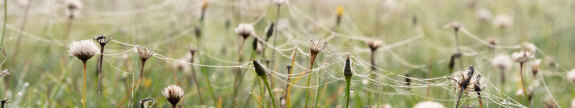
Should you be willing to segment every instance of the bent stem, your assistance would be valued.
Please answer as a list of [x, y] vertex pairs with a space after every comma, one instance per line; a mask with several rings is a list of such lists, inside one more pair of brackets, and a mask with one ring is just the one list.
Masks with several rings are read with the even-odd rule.
[[310, 88], [311, 79], [312, 75], [311, 73], [313, 69], [313, 65], [316, 57], [318, 55], [316, 54], [311, 54], [310, 65], [310, 67], [307, 73], [309, 75], [307, 83], [306, 93], [305, 106], [306, 108], [308, 105], [308, 101], [310, 96], [308, 95], [311, 95]]
[[83, 97], [81, 101], [83, 106], [83, 108], [86, 108], [86, 101], [87, 103], [86, 98], [86, 64], [87, 60], [83, 60], [83, 84], [84, 82], [83, 91]]
[[263, 80], [265, 84], [271, 99], [273, 107], [276, 108], [275, 99], [276, 98], [274, 98], [269, 85], [268, 82], [267, 77], [259, 77], [263, 79], [261, 80]]

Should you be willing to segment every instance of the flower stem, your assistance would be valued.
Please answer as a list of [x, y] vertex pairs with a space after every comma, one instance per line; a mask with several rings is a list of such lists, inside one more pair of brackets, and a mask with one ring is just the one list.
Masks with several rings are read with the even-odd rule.
[[83, 97], [81, 101], [83, 105], [83, 108], [86, 108], [86, 101], [87, 103], [86, 98], [86, 64], [87, 60], [83, 60], [83, 84], [84, 82], [83, 91]]
[[346, 101], [346, 108], [350, 107], [349, 106], [349, 102], [350, 98], [349, 100], [350, 94], [350, 79], [352, 78], [346, 78], [346, 93], [345, 97]]
[[4, 38], [6, 33], [4, 32], [6, 32], [7, 18], [7, 11], [8, 13], [7, 7], [8, 3], [7, 0], [4, 0], [4, 20], [2, 32], [2, 36], [0, 42], [0, 46], [3, 46], [4, 42]]
[[313, 69], [313, 65], [316, 57], [318, 55], [316, 54], [311, 54], [310, 65], [310, 67], [307, 73], [309, 75], [308, 78], [307, 85], [308, 89], [307, 87], [306, 92], [305, 107], [309, 106], [308, 105], [308, 101], [310, 96], [308, 95], [311, 95], [310, 88], [311, 79], [312, 75], [311, 73]]
[[523, 75], [523, 68], [524, 64], [522, 61], [520, 64], [520, 72], [519, 72], [521, 83], [522, 88], [525, 99], [526, 98], [528, 106], [529, 104], [529, 96], [527, 95], [528, 93], [526, 92], [528, 92], [526, 88], [525, 87], [524, 79], [522, 73]]
[[[201, 90], [199, 84], [197, 80], [198, 80], [196, 74], [196, 72], [193, 65], [191, 67], [193, 80], [195, 83], [199, 96], [200, 103], [201, 105], [205, 105], [203, 99]], [[194, 62], [194, 58], [195, 54], [193, 53], [191, 53], [191, 58], [192, 56], [190, 63], [193, 63]]]
[[272, 103], [273, 107], [276, 108], [275, 100], [274, 99], [276, 98], [274, 98], [268, 83], [268, 81], [266, 77], [261, 77], [263, 80], [265, 84], [267, 89], [268, 89], [268, 92], [270, 96]]
[[[238, 89], [238, 88], [241, 84], [241, 82], [242, 78], [240, 77], [241, 73], [241, 69], [240, 68], [236, 68], [235, 74], [236, 78], [235, 76], [234, 88], [233, 86], [234, 89], [232, 101], [232, 105], [235, 105], [236, 99], [235, 99], [237, 95]], [[242, 55], [241, 57], [243, 47], [246, 39], [244, 38], [242, 38], [241, 43], [238, 49], [239, 49], [238, 52], [238, 63], [241, 63], [242, 59]]]
[[101, 80], [102, 76], [102, 66], [103, 58], [104, 48], [105, 48], [103, 44], [101, 44], [100, 52], [101, 52], [99, 59], [98, 71], [97, 92], [97, 97], [96, 102], [97, 108], [99, 108], [99, 102], [100, 102], [99, 100], [101, 92], [101, 84], [102, 78]]

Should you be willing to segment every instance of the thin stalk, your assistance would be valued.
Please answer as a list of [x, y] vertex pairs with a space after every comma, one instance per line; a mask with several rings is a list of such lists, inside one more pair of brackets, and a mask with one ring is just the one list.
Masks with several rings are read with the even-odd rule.
[[[140, 70], [140, 75], [138, 81], [137, 80], [136, 85], [133, 86], [131, 90], [133, 89], [134, 90], [130, 93], [127, 94], [129, 94], [133, 93], [134, 94], [136, 94], [139, 87], [140, 83], [143, 78], [144, 72], [144, 68], [146, 61], [147, 60], [142, 59], [142, 62]], [[133, 94], [132, 97], [131, 97], [129, 105], [132, 105], [133, 103], [133, 97], [134, 99]]]
[[317, 104], [319, 100], [320, 97], [321, 99], [321, 95], [319, 95], [321, 89], [320, 85], [321, 87], [322, 80], [320, 79], [321, 77], [321, 72], [319, 72], [318, 75], [317, 79], [318, 81], [318, 88], [316, 90], [316, 95], [315, 93], [316, 98], [314, 103], [314, 107], [312, 108], [317, 108]]
[[86, 98], [86, 64], [87, 60], [83, 60], [83, 84], [84, 82], [83, 91], [83, 97], [81, 101], [83, 106], [83, 108], [86, 108], [86, 101], [87, 103]]
[[[371, 74], [370, 72], [369, 76], [371, 79], [375, 79], [374, 73], [375, 73], [376, 66], [375, 65], [375, 50], [372, 50], [370, 54], [371, 54], [370, 59], [371, 65], [372, 65], [370, 69], [371, 70]], [[372, 102], [372, 98], [371, 100], [372, 95], [371, 94], [373, 93], [369, 92], [368, 93], [368, 104], [371, 104]], [[373, 84], [371, 83], [369, 84], [373, 86]], [[385, 91], [383, 89], [383, 87], [381, 91]], [[377, 99], [379, 99], [378, 97]], [[376, 102], [377, 104], [377, 101]]]
[[312, 74], [311, 73], [313, 69], [313, 65], [316, 57], [318, 55], [316, 54], [311, 54], [310, 63], [310, 67], [307, 73], [309, 75], [307, 83], [306, 93], [305, 106], [306, 108], [308, 105], [308, 101], [311, 94], [310, 90], [308, 89], [310, 89], [309, 86], [310, 88]]
[[16, 43], [14, 49], [15, 50], [13, 54], [14, 55], [13, 60], [13, 61], [17, 61], [14, 59], [18, 57], [15, 57], [18, 55], [20, 43], [21, 43], [22, 35], [23, 33], [22, 32], [25, 30], [25, 26], [27, 23], [27, 19], [31, 5], [30, 3], [29, 5], [25, 7], [24, 15], [23, 15], [21, 24], [20, 29], [20, 31], [23, 31], [21, 32], [19, 32], [18, 35]]
[[[195, 72], [194, 67], [192, 64], [191, 67], [193, 80], [195, 83], [199, 96], [200, 103], [201, 105], [205, 105], [203, 99], [201, 91], [199, 85], [198, 80], [197, 82], [196, 71]], [[191, 54], [191, 58], [192, 56], [190, 63], [193, 63], [194, 61], [194, 55], [196, 54], [192, 53]]]
[[[454, 29], [455, 31], [455, 38], [457, 50], [457, 53], [462, 54], [461, 51], [461, 50], [458, 37], [459, 37], [458, 34], [459, 29], [458, 28]], [[458, 63], [461, 69], [462, 67], [463, 69], [463, 62], [461, 56], [461, 55], [457, 58], [455, 59], [459, 59], [459, 62], [461, 63]]]
[[480, 108], [483, 108], [482, 100], [480, 92], [477, 92], [478, 97], [480, 106]]
[[[235, 77], [236, 75], [234, 85], [233, 89], [234, 88], [232, 104], [233, 106], [235, 103], [235, 102], [238, 90], [238, 86], [242, 85], [241, 84], [241, 80], [244, 78], [240, 78], [241, 72], [242, 71], [238, 68], [236, 68]], [[238, 49], [239, 49], [238, 52], [238, 63], [241, 63], [242, 58], [241, 53], [242, 55], [242, 50], [246, 39], [244, 38], [242, 38], [241, 43]]]
[[7, 11], [8, 13], [7, 7], [8, 3], [7, 0], [4, 0], [4, 20], [2, 32], [2, 36], [0, 42], [0, 46], [3, 46], [4, 42], [4, 38], [6, 33], [4, 32], [6, 32], [7, 18]]
[[176, 104], [172, 104], [172, 108], [177, 108], [177, 105]]
[[293, 54], [292, 59], [291, 68], [289, 69], [288, 70], [288, 77], [287, 79], [288, 83], [286, 85], [286, 97], [285, 95], [286, 103], [286, 108], [291, 108], [291, 103], [290, 105], [291, 101], [290, 95], [290, 91], [289, 87], [290, 89], [291, 77], [292, 72], [293, 74], [293, 69], [290, 69], [293, 68], [294, 67], [296, 54], [298, 53], [296, 53], [297, 49], [297, 46], [295, 50], [294, 48], [294, 56]]
[[99, 59], [98, 71], [97, 92], [97, 97], [96, 102], [97, 108], [99, 108], [99, 102], [100, 102], [99, 100], [101, 92], [101, 84], [102, 84], [101, 82], [102, 78], [101, 80], [102, 76], [102, 63], [103, 59], [104, 49], [105, 48], [103, 44], [101, 44], [100, 52], [101, 52]]
[[456, 107], [454, 108], [459, 108], [459, 105], [461, 97], [463, 93], [463, 90], [466, 88], [461, 88], [459, 92], [459, 95], [457, 100]]
[[72, 24], [73, 24], [73, 18], [69, 18], [68, 20], [66, 32], [65, 31], [66, 34], [65, 35], [68, 39], [69, 37], [69, 36]]
[[346, 78], [346, 95], [345, 96], [346, 102], [345, 106], [346, 104], [346, 108], [350, 107], [349, 106], [349, 102], [350, 98], [349, 100], [350, 94], [350, 79], [352, 78]]
[[524, 79], [522, 73], [523, 75], [523, 68], [524, 64], [522, 61], [520, 64], [520, 72], [519, 72], [521, 83], [522, 88], [525, 99], [526, 98], [528, 106], [529, 104], [529, 98], [527, 97], [530, 97], [526, 94], [529, 94], [526, 92], [528, 92], [526, 88], [525, 87]]
[[269, 85], [268, 82], [267, 78], [265, 77], [261, 77], [263, 80], [266, 86], [266, 87], [268, 90], [269, 95], [270, 95], [273, 107], [276, 108], [275, 100], [274, 99], [276, 98], [274, 98]]
[[213, 92], [213, 91], [210, 80], [209, 79], [209, 74], [208, 76], [207, 72], [203, 71], [204, 70], [203, 68], [205, 67], [201, 67], [200, 70], [200, 71], [204, 73], [204, 76], [208, 86], [208, 91], [210, 94], [214, 102], [217, 102], [217, 100]]

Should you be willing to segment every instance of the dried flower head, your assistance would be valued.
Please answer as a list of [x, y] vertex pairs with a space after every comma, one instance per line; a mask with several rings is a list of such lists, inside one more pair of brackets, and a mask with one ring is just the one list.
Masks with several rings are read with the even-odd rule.
[[382, 46], [382, 42], [379, 40], [375, 39], [371, 39], [367, 41], [367, 44], [372, 51], [374, 51], [378, 49], [378, 48]]
[[500, 69], [502, 71], [506, 71], [508, 69], [512, 66], [512, 62], [513, 62], [508, 55], [502, 54], [498, 54], [500, 55], [497, 55], [493, 58], [491, 62], [492, 66], [493, 66]]
[[141, 100], [140, 99], [141, 108], [152, 108], [152, 107], [156, 102], [156, 100], [152, 98], [147, 97], [149, 98], [145, 98]]
[[310, 51], [312, 55], [314, 55], [320, 52], [327, 46], [327, 42], [322, 40], [311, 40], [310, 43]]
[[66, 4], [68, 9], [68, 11], [66, 11], [69, 18], [72, 19], [76, 16], [80, 14], [80, 11], [78, 10], [81, 10], [83, 6], [82, 2], [79, 0], [66, 0]]
[[94, 36], [94, 40], [95, 40], [99, 43], [100, 43], [101, 46], [103, 46], [112, 40], [112, 37], [107, 37], [102, 34], [99, 35], [95, 37]]
[[493, 25], [497, 27], [506, 28], [508, 28], [512, 26], [513, 24], [513, 18], [507, 15], [499, 15], [497, 16], [496, 16], [493, 22]]
[[145, 61], [150, 58], [151, 58], [154, 53], [151, 49], [146, 48], [139, 45], [138, 44], [137, 49], [138, 54], [139, 58], [143, 61]]
[[443, 104], [437, 102], [431, 101], [427, 101], [423, 102], [420, 102], [415, 105], [414, 108], [445, 108]]
[[568, 73], [567, 71], [567, 75], [565, 76], [567, 76], [567, 80], [573, 83], [575, 83], [575, 69], [570, 70]]
[[5, 69], [0, 72], [0, 77], [2, 77], [6, 76], [10, 74], [10, 71], [7, 69]]
[[250, 24], [242, 23], [241, 25], [240, 23], [238, 27], [233, 30], [245, 39], [254, 33], [255, 33], [254, 27]]
[[535, 59], [531, 61], [531, 65], [533, 76], [537, 75], [538, 71], [539, 73], [539, 68], [542, 61], [541, 59]]
[[523, 43], [522, 47], [524, 51], [535, 54], [537, 49], [537, 47], [532, 43], [525, 42], [527, 43]]
[[489, 44], [490, 44], [489, 48], [493, 50], [493, 48], [494, 50], [497, 42], [497, 39], [493, 37], [490, 37], [488, 40]]
[[490, 11], [488, 9], [482, 8], [483, 9], [479, 9], [477, 12], [477, 16], [480, 20], [485, 21], [487, 21], [491, 19], [492, 15]]
[[512, 56], [511, 54], [512, 59], [516, 62], [523, 63], [527, 62], [529, 59], [534, 58], [535, 55], [533, 55], [535, 54], [527, 51], [520, 51], [518, 52], [512, 53]]
[[76, 56], [77, 58], [81, 60], [86, 61], [91, 58], [91, 57], [97, 53], [99, 53], [99, 48], [90, 40], [82, 40], [80, 41], [75, 41], [73, 42], [69, 45], [70, 49], [69, 53], [72, 55]]
[[458, 21], [452, 21], [449, 25], [449, 27], [451, 27], [456, 31], [458, 31], [463, 25]]
[[175, 106], [181, 99], [184, 93], [184, 92], [179, 86], [175, 85], [171, 85], [167, 87], [161, 92], [171, 104]]
[[289, 3], [289, 1], [287, 0], [273, 0], [273, 2], [277, 5], [281, 5]]

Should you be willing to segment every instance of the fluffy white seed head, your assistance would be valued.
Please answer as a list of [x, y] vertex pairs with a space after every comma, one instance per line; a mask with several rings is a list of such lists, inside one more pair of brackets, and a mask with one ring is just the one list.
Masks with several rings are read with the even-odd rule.
[[537, 47], [536, 48], [535, 44], [526, 42], [527, 43], [523, 43], [522, 47], [524, 51], [526, 51], [530, 53], [534, 53], [532, 54], [536, 53]]
[[316, 54], [320, 52], [327, 46], [327, 42], [323, 40], [311, 40], [310, 43], [310, 50], [311, 54]]
[[509, 27], [513, 26], [513, 18], [507, 15], [499, 15], [497, 16], [496, 16], [493, 22], [493, 25], [497, 27], [505, 28], [509, 28]]
[[492, 15], [490, 11], [488, 9], [482, 8], [483, 9], [479, 9], [477, 12], [477, 16], [480, 20], [485, 21], [487, 21], [491, 19]]
[[243, 24], [239, 24], [239, 26], [234, 29], [234, 31], [244, 38], [244, 39], [253, 34], [254, 33], [255, 33], [254, 27], [250, 24], [242, 23]]
[[164, 95], [171, 104], [175, 105], [179, 102], [182, 97], [184, 93], [184, 92], [179, 86], [175, 85], [171, 85], [167, 87], [161, 92], [162, 94], [163, 95]]
[[423, 102], [420, 102], [415, 105], [414, 108], [445, 108], [443, 104], [437, 102], [431, 101], [427, 101]]
[[512, 58], [515, 62], [524, 63], [528, 61], [529, 59], [534, 58], [535, 54], [534, 56], [534, 53], [531, 53], [527, 51], [518, 51], [520, 52], [516, 52], [512, 53], [512, 57], [511, 55]]
[[83, 7], [83, 5], [81, 1], [79, 0], [66, 0], [67, 10], [66, 12], [69, 18], [73, 19], [74, 17], [79, 15], [80, 13], [80, 11]]
[[542, 61], [541, 59], [535, 59], [531, 61], [531, 67], [536, 68], [540, 67], [540, 65]]
[[575, 83], [575, 69], [570, 70], [568, 73], [567, 71], [567, 76], [566, 74], [568, 81], [569, 81], [573, 83]]
[[512, 62], [513, 62], [509, 56], [504, 54], [501, 54], [497, 55], [493, 58], [491, 62], [494, 67], [498, 68], [502, 71], [506, 71], [508, 69], [512, 66]]
[[69, 52], [72, 56], [73, 55], [82, 60], [85, 61], [89, 59], [94, 55], [98, 53], [99, 53], [99, 49], [96, 45], [95, 43], [90, 40], [83, 40], [79, 41], [76, 41], [72, 42], [69, 46], [70, 49]]

